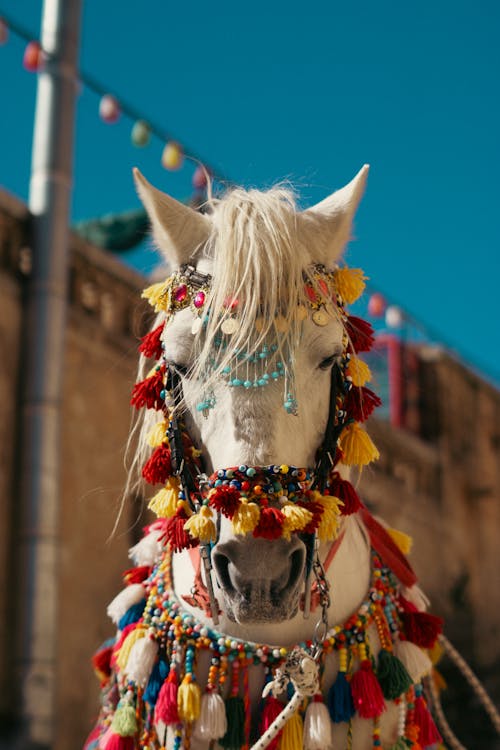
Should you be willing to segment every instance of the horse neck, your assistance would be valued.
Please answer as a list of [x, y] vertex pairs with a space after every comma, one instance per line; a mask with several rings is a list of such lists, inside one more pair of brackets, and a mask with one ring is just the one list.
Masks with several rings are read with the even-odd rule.
[[[331, 604], [328, 613], [328, 627], [344, 623], [356, 611], [365, 597], [370, 585], [371, 557], [366, 532], [360, 520], [354, 515], [344, 519], [341, 540], [334, 557], [326, 572], [326, 576], [330, 587]], [[219, 623], [215, 629], [223, 634], [249, 641], [277, 645], [290, 645], [313, 638], [315, 628], [321, 614], [318, 607], [306, 620], [301, 610], [289, 621], [278, 623], [258, 623], [243, 625], [230, 621], [223, 612], [220, 616]], [[213, 620], [200, 609], [184, 602], [182, 595], [189, 596], [192, 592], [196, 570], [193, 556], [187, 549], [173, 556], [173, 585], [176, 595], [183, 603], [183, 607], [205, 625], [214, 629]], [[320, 559], [325, 560], [331, 545], [322, 545], [320, 552]]]

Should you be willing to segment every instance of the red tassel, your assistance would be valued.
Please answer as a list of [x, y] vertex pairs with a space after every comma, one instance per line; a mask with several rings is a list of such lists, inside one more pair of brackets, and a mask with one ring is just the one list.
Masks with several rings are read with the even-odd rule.
[[142, 470], [142, 476], [149, 484], [164, 484], [172, 474], [171, 453], [170, 448], [164, 442], [155, 448]]
[[346, 330], [352, 347], [356, 353], [364, 351], [369, 351], [372, 347], [375, 341], [374, 334], [374, 330], [370, 323], [356, 316], [348, 316], [346, 322]]
[[263, 506], [261, 510], [259, 521], [253, 532], [253, 537], [260, 537], [272, 540], [281, 537], [283, 526], [285, 521], [285, 517], [281, 510], [271, 507], [267, 507]]
[[382, 402], [380, 398], [370, 389], [366, 387], [362, 387], [352, 386], [347, 395], [344, 402], [344, 408], [349, 418], [359, 422], [363, 422], [371, 415], [375, 408], [381, 406]]
[[128, 569], [123, 572], [122, 576], [125, 584], [128, 585], [144, 582], [149, 576], [152, 570], [152, 566], [144, 565]]
[[300, 534], [312, 534], [318, 529], [321, 519], [323, 512], [323, 507], [320, 503], [313, 501], [308, 502], [302, 501], [297, 501], [295, 504], [306, 509], [312, 513], [312, 518], [308, 525], [301, 530]]
[[[260, 736], [264, 734], [284, 708], [284, 704], [274, 696], [270, 695], [266, 697], [261, 717], [260, 728]], [[276, 750], [278, 746], [283, 730], [281, 730], [271, 742], [267, 746], [267, 750]]]
[[95, 653], [92, 658], [92, 665], [96, 674], [102, 685], [107, 683], [111, 674], [111, 659], [113, 651], [113, 647], [109, 646]]
[[183, 508], [180, 508], [172, 518], [168, 519], [165, 528], [164, 538], [170, 545], [174, 552], [178, 552], [182, 550], [197, 546], [199, 543], [199, 539], [193, 539], [184, 528], [184, 524], [188, 520], [188, 516]]
[[424, 697], [420, 696], [415, 699], [413, 718], [415, 723], [419, 728], [418, 742], [423, 747], [442, 742], [442, 738], [426, 705]]
[[433, 647], [438, 637], [442, 632], [444, 623], [443, 619], [439, 617], [426, 612], [420, 612], [404, 612], [400, 614], [404, 632], [407, 639], [416, 645], [427, 649]]
[[132, 393], [131, 404], [137, 408], [141, 408], [145, 406], [151, 409], [161, 409], [163, 406], [163, 400], [161, 396], [164, 389], [164, 367], [160, 367], [160, 369], [153, 375], [135, 384]]
[[178, 685], [178, 678], [176, 670], [171, 668], [168, 676], [161, 688], [156, 703], [154, 717], [155, 722], [161, 721], [168, 725], [177, 724], [180, 720], [178, 713], [177, 703]]
[[342, 515], [350, 515], [357, 512], [362, 506], [362, 504], [358, 495], [352, 484], [347, 480], [342, 479], [338, 472], [334, 472], [332, 478], [331, 476], [329, 489], [332, 496], [336, 497], [342, 501], [341, 512]]
[[354, 705], [358, 713], [361, 718], [375, 718], [381, 715], [385, 708], [385, 702], [381, 687], [373, 671], [370, 660], [366, 659], [360, 663], [360, 669], [353, 674], [350, 684]]
[[159, 359], [162, 353], [162, 346], [161, 337], [165, 323], [163, 323], [142, 337], [140, 347], [139, 345], [139, 350], [145, 357]]
[[136, 744], [134, 736], [122, 736], [118, 734], [112, 733], [106, 743], [105, 750], [135, 750]]
[[241, 503], [241, 496], [239, 490], [232, 486], [222, 485], [215, 488], [210, 494], [209, 505], [217, 511], [221, 513], [228, 518], [231, 519]]

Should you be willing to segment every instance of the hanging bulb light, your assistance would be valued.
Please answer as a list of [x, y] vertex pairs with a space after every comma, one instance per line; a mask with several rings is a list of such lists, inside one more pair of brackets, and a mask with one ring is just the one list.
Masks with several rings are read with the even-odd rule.
[[386, 324], [389, 328], [398, 329], [402, 327], [404, 317], [401, 309], [398, 306], [392, 305], [386, 308], [385, 319]]
[[23, 67], [29, 72], [37, 72], [41, 69], [43, 62], [43, 53], [40, 44], [36, 41], [30, 41], [26, 46], [23, 57]]
[[198, 165], [195, 170], [193, 174], [192, 181], [193, 188], [197, 190], [204, 190], [207, 185], [207, 178], [208, 170], [202, 165]]
[[173, 171], [180, 169], [184, 160], [184, 156], [181, 145], [173, 141], [169, 141], [166, 145], [163, 151], [161, 161], [164, 168]]
[[376, 292], [370, 296], [368, 303], [368, 311], [369, 315], [375, 318], [379, 318], [383, 316], [387, 308], [387, 304], [385, 299], [382, 294]]
[[150, 141], [151, 137], [151, 131], [150, 127], [146, 121], [142, 120], [137, 120], [132, 129], [131, 135], [131, 139], [134, 146], [139, 147], [144, 147], [148, 145]]
[[7, 24], [4, 19], [0, 18], [0, 45], [4, 45], [8, 40], [9, 34], [9, 32]]
[[115, 123], [119, 118], [121, 114], [119, 104], [115, 97], [109, 94], [102, 95], [99, 105], [99, 114], [102, 120], [108, 124]]

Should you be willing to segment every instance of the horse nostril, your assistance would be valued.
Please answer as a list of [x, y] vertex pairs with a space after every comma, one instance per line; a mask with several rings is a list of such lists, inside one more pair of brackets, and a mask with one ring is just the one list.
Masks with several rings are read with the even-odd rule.
[[305, 562], [305, 549], [302, 547], [293, 551], [290, 556], [290, 571], [287, 583], [285, 588], [293, 588], [303, 574]]
[[212, 559], [213, 564], [220, 587], [226, 591], [234, 589], [229, 573], [229, 567], [230, 559], [223, 553], [214, 551]]

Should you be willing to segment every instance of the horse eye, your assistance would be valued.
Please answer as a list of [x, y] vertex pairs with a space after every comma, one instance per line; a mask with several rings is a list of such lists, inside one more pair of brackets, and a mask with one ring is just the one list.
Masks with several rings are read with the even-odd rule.
[[319, 365], [319, 369], [323, 370], [327, 370], [330, 369], [337, 360], [338, 356], [337, 354], [334, 354], [322, 360]]
[[170, 363], [176, 371], [177, 372], [181, 375], [185, 377], [189, 375], [189, 370], [188, 366], [176, 362], [172, 362]]

